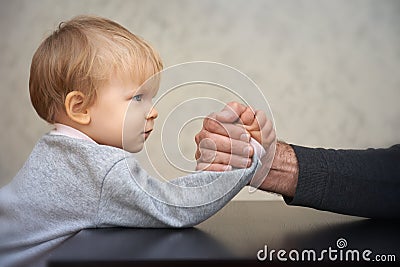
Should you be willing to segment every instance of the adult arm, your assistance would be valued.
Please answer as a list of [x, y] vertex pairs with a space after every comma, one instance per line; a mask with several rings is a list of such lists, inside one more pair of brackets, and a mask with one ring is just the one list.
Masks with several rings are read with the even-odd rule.
[[[271, 183], [277, 179], [277, 174], [281, 174], [282, 181], [278, 184], [282, 187], [276, 190], [269, 184], [262, 185], [264, 190], [279, 191], [284, 195], [286, 204], [310, 207], [323, 210], [352, 215], [374, 218], [400, 218], [400, 145], [396, 145], [386, 149], [348, 150], [339, 150], [316, 148], [310, 148], [293, 145], [281, 144], [277, 150], [278, 161], [272, 166], [279, 171], [272, 170], [266, 178], [265, 183], [271, 178]], [[284, 162], [297, 162], [298, 167], [289, 168], [290, 164]], [[287, 192], [283, 191], [285, 183], [288, 187]], [[286, 175], [282, 175], [283, 170], [287, 170]], [[296, 182], [296, 171], [298, 172], [297, 183]]]
[[[283, 195], [287, 204], [303, 206], [340, 213], [375, 218], [385, 218], [400, 217], [400, 145], [385, 149], [349, 150], [339, 150], [316, 148], [309, 148], [278, 142], [271, 169], [269, 173], [259, 189], [278, 193]], [[231, 147], [232, 140], [221, 135], [214, 135], [218, 132], [219, 124], [204, 125], [196, 140], [198, 144], [206, 137], [214, 141], [218, 162], [212, 162], [210, 169], [222, 171], [229, 162], [231, 157], [228, 151], [221, 152], [223, 147]], [[234, 111], [227, 114], [217, 113], [217, 120], [227, 123], [235, 121], [237, 117], [241, 115], [243, 108], [238, 104], [230, 106], [230, 110]], [[241, 157], [249, 157], [242, 154]]]

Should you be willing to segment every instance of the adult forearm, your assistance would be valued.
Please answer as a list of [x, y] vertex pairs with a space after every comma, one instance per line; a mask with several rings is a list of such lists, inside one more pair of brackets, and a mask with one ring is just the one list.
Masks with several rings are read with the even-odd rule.
[[259, 189], [280, 194], [286, 197], [291, 198], [295, 195], [298, 179], [298, 175], [299, 171], [298, 162], [294, 151], [292, 147], [287, 144], [282, 142], [278, 142], [276, 148], [275, 156], [270, 170], [266, 178], [259, 188]]

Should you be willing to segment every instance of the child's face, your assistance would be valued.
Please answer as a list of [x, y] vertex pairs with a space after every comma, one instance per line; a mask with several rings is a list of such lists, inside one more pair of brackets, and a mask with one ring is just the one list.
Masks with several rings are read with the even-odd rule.
[[154, 127], [154, 120], [158, 115], [157, 111], [153, 108], [152, 99], [156, 94], [158, 90], [157, 86], [138, 89], [139, 85], [135, 83], [132, 79], [124, 79], [119, 76], [114, 76], [110, 79], [109, 83], [98, 90], [96, 101], [89, 109], [91, 117], [91, 130], [89, 136], [98, 143], [121, 148], [131, 152], [139, 152], [143, 147], [145, 141]]

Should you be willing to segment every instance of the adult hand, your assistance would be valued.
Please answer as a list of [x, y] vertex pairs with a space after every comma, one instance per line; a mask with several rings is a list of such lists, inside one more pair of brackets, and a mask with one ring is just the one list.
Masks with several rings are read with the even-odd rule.
[[238, 121], [241, 115], [246, 109], [246, 107], [237, 103], [229, 103], [222, 111], [210, 114], [203, 122], [203, 127], [199, 133], [195, 136], [195, 141], [197, 145], [197, 150], [195, 156], [198, 161], [196, 169], [198, 170], [221, 171], [229, 170], [233, 167], [238, 168], [243, 168], [251, 166], [251, 158], [253, 155], [253, 149], [249, 142], [250, 142], [250, 135], [242, 125], [235, 125], [234, 123]]
[[231, 102], [226, 105], [222, 111], [210, 114], [203, 122], [203, 127], [200, 132], [196, 135], [195, 140], [197, 145], [196, 158], [198, 162], [196, 169], [200, 170], [223, 171], [228, 170], [232, 167], [240, 168], [249, 167], [251, 164], [251, 158], [254, 152], [253, 148], [249, 143], [251, 136], [261, 143], [266, 150], [276, 138], [271, 121], [267, 119], [264, 112], [260, 111], [254, 111], [250, 108], [236, 102]]
[[273, 126], [272, 121], [268, 119], [266, 115], [263, 111], [259, 110], [253, 111], [252, 107], [247, 107], [244, 113], [241, 114], [240, 120], [244, 127], [256, 141], [262, 145], [265, 150], [269, 148], [276, 138], [276, 135]]

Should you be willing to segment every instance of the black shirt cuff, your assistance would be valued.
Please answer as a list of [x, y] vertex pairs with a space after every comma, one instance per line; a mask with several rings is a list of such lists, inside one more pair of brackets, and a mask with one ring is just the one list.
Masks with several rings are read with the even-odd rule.
[[297, 159], [299, 168], [297, 188], [293, 198], [284, 197], [285, 202], [290, 205], [313, 207], [317, 208], [321, 206], [329, 178], [327, 162], [322, 151], [323, 149], [308, 148], [294, 145], [291, 145], [295, 152]]

